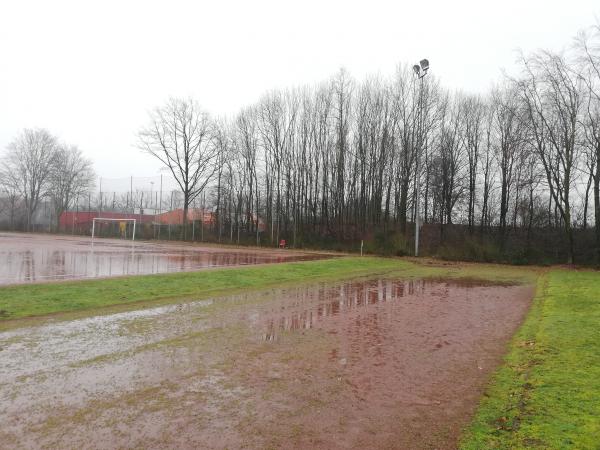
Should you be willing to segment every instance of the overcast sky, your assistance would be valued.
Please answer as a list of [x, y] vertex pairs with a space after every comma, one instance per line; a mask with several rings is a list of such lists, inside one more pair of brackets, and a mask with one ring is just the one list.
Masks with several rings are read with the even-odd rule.
[[600, 14], [599, 0], [541, 1], [524, 0], [470, 1], [302, 1], [291, 2], [277, 1], [50, 1], [0, 0], [0, 148], [1, 152], [23, 127], [44, 127], [67, 142], [77, 145], [93, 160], [98, 174], [104, 177], [151, 176], [159, 173], [159, 164], [136, 148], [136, 132], [147, 120], [147, 112], [172, 96], [194, 96], [212, 115], [233, 115], [239, 108], [254, 102], [268, 89], [314, 83], [327, 79], [343, 65], [357, 80], [369, 74], [391, 75], [399, 62], [413, 63], [427, 56], [433, 73], [449, 88], [483, 93], [500, 76], [502, 70], [513, 71], [517, 48], [529, 51], [541, 48], [559, 49], [569, 44], [577, 31], [595, 23]]

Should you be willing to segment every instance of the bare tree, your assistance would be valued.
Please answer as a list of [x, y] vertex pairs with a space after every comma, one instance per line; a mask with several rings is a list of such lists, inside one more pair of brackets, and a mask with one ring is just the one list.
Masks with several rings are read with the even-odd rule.
[[216, 168], [216, 197], [215, 226], [219, 243], [221, 240], [223, 225], [223, 221], [225, 217], [224, 200], [226, 198], [227, 188], [224, 186], [226, 163], [227, 158], [231, 156], [231, 150], [232, 146], [230, 137], [232, 133], [230, 133], [228, 127], [229, 125], [224, 119], [215, 124], [214, 131], [213, 141], [217, 151]]
[[4, 182], [13, 192], [17, 192], [23, 200], [26, 212], [26, 228], [31, 231], [33, 224], [33, 216], [37, 209], [41, 199], [46, 193], [52, 164], [57, 148], [57, 139], [45, 129], [24, 129], [21, 133], [8, 147], [8, 151], [2, 161], [2, 178]]
[[183, 237], [187, 238], [188, 209], [191, 203], [205, 188], [217, 169], [215, 162], [218, 155], [218, 147], [212, 144], [212, 123], [207, 113], [203, 111], [195, 100], [189, 99], [170, 99], [166, 104], [154, 110], [150, 115], [150, 124], [138, 133], [139, 141], [139, 147], [162, 162], [168, 168], [178, 184], [183, 194]]
[[500, 206], [500, 232], [502, 243], [506, 233], [507, 221], [512, 190], [514, 183], [515, 168], [523, 148], [525, 128], [521, 114], [520, 105], [516, 91], [508, 85], [501, 88], [495, 89], [492, 95], [492, 103], [493, 115], [492, 128], [495, 139], [495, 155], [500, 172], [501, 191]]
[[247, 174], [244, 178], [248, 188], [247, 193], [246, 212], [246, 222], [251, 229], [254, 223], [256, 225], [255, 232], [258, 228], [258, 221], [254, 221], [254, 216], [258, 214], [259, 206], [259, 191], [257, 166], [258, 162], [258, 134], [256, 128], [256, 113], [254, 109], [249, 108], [244, 110], [239, 114], [235, 123], [236, 136], [235, 143], [244, 165], [243, 166]]
[[579, 150], [578, 144], [580, 129], [579, 116], [584, 102], [582, 78], [570, 69], [570, 64], [563, 55], [542, 51], [523, 59], [524, 76], [519, 85], [529, 116], [530, 130], [534, 137], [538, 154], [543, 166], [551, 196], [559, 212], [569, 244], [568, 255], [568, 262], [573, 264], [574, 254], [574, 244], [571, 196]]
[[293, 137], [298, 110], [297, 105], [291, 102], [286, 102], [285, 97], [281, 92], [275, 91], [263, 97], [259, 103], [257, 112], [258, 116], [257, 127], [262, 143], [265, 160], [265, 179], [267, 191], [266, 195], [267, 205], [267, 213], [270, 219], [271, 241], [279, 242], [282, 220], [285, 228], [288, 220], [283, 213], [284, 207], [283, 203], [290, 200], [282, 192], [286, 172], [289, 168], [286, 164], [287, 155], [292, 144]]
[[58, 146], [51, 163], [48, 181], [48, 186], [47, 195], [51, 198], [55, 212], [56, 222], [56, 227], [58, 228], [61, 214], [72, 206], [77, 197], [86, 195], [92, 188], [94, 184], [95, 174], [92, 167], [92, 162], [83, 156], [82, 152], [75, 146], [70, 146], [63, 144]]
[[14, 230], [17, 223], [17, 221], [22, 221], [22, 209], [21, 207], [22, 199], [19, 193], [12, 184], [9, 179], [5, 179], [4, 175], [0, 171], [0, 212], [4, 217], [8, 216], [8, 223], [9, 229]]
[[437, 198], [440, 223], [441, 237], [444, 238], [444, 224], [453, 224], [453, 211], [464, 190], [464, 182], [461, 175], [464, 164], [464, 147], [460, 141], [461, 125], [458, 101], [447, 98], [446, 103], [446, 111], [444, 120], [441, 126], [438, 149], [436, 169], [436, 176], [434, 184], [435, 198]]
[[333, 191], [333, 195], [334, 203], [333, 207], [338, 222], [337, 226], [338, 236], [343, 236], [344, 230], [344, 222], [346, 210], [345, 206], [346, 196], [345, 188], [346, 178], [347, 161], [350, 139], [351, 101], [354, 84], [348, 73], [345, 69], [341, 69], [332, 81], [333, 97], [333, 117], [335, 124], [335, 158], [334, 173], [335, 187]]
[[494, 117], [494, 113], [489, 97], [486, 102], [487, 110], [485, 120], [485, 138], [480, 157], [480, 165], [479, 169], [483, 178], [482, 182], [481, 203], [481, 210], [480, 229], [482, 233], [491, 224], [490, 200], [494, 183], [494, 169], [493, 165], [494, 159], [492, 128]]
[[[593, 189], [595, 224], [596, 246], [596, 263], [600, 265], [600, 24], [595, 26], [591, 33], [582, 33], [577, 37], [576, 46], [584, 81], [586, 85], [587, 96], [583, 121], [583, 127], [584, 137], [583, 142], [586, 155], [586, 166], [590, 180], [593, 180]], [[586, 213], [587, 211], [587, 189], [586, 191]]]
[[396, 209], [401, 231], [406, 233], [407, 223], [408, 196], [411, 181], [416, 174], [415, 166], [417, 161], [418, 141], [421, 137], [416, 134], [421, 131], [417, 124], [422, 99], [419, 92], [419, 84], [410, 69], [406, 66], [399, 66], [396, 72], [393, 88], [394, 105], [395, 113], [397, 117], [395, 135], [395, 156], [397, 180], [396, 199]]
[[462, 136], [463, 146], [466, 150], [468, 162], [468, 209], [467, 214], [469, 231], [473, 233], [473, 228], [475, 224], [475, 205], [477, 181], [478, 164], [480, 155], [480, 150], [484, 137], [484, 121], [486, 113], [486, 106], [482, 99], [478, 96], [466, 96], [461, 98], [459, 104], [461, 119], [463, 121]]

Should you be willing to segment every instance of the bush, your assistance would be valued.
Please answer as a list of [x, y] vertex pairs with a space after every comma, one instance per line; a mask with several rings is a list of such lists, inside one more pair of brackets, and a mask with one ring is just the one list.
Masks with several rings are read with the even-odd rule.
[[388, 231], [386, 232], [383, 231], [375, 233], [373, 241], [365, 241], [365, 247], [367, 252], [387, 256], [406, 256], [412, 254], [412, 251], [405, 235], [396, 231]]
[[484, 262], [499, 262], [504, 260], [503, 256], [498, 244], [488, 240], [484, 240], [474, 237], [468, 237], [459, 243], [443, 244], [438, 251], [438, 257], [447, 260], [458, 260]]

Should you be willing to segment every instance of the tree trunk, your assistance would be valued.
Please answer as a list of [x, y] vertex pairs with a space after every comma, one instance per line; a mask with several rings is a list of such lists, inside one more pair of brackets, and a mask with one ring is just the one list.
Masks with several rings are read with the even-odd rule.
[[185, 192], [184, 197], [184, 203], [182, 220], [183, 230], [183, 240], [187, 240], [188, 215], [189, 203], [189, 194]]
[[399, 203], [399, 213], [400, 229], [401, 233], [405, 234], [407, 229], [407, 212], [408, 190], [408, 180], [403, 180], [401, 186], [400, 196]]
[[596, 174], [594, 178], [594, 184], [593, 193], [594, 197], [595, 219], [595, 225], [596, 247], [596, 264], [600, 266], [600, 161], [597, 162]]

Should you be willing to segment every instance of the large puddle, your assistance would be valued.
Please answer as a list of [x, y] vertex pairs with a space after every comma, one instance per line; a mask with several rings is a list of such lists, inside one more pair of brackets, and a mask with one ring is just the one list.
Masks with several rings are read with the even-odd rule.
[[0, 233], [0, 285], [61, 280], [189, 271], [207, 268], [321, 259], [327, 256], [290, 251], [266, 250], [242, 250], [206, 246], [143, 242], [107, 239], [95, 239], [93, 242], [90, 238], [52, 235], [32, 235], [13, 233]]
[[63, 322], [59, 321], [0, 333], [0, 442], [19, 447], [104, 448], [123, 447], [232, 448], [297, 447], [356, 448], [396, 446], [451, 448], [475, 407], [487, 379], [505, 350], [505, 345], [523, 317], [532, 294], [531, 287], [480, 285], [475, 282], [373, 279], [367, 281], [309, 285], [237, 295]]

